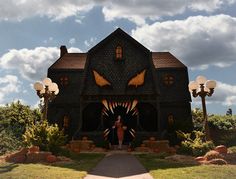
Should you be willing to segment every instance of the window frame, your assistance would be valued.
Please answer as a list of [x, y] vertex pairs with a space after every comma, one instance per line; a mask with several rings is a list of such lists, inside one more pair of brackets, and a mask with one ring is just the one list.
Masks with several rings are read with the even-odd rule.
[[165, 86], [169, 87], [174, 85], [175, 81], [174, 75], [170, 74], [165, 74], [162, 79], [162, 82]]
[[63, 87], [67, 87], [69, 84], [69, 80], [68, 76], [64, 75], [65, 76], [60, 76], [60, 85]]
[[123, 58], [123, 49], [121, 45], [117, 45], [115, 49], [115, 59], [118, 60], [122, 60]]

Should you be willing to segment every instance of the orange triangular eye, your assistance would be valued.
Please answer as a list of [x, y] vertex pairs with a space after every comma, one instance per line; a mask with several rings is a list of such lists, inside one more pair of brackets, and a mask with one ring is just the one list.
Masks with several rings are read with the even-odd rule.
[[144, 70], [140, 73], [139, 73], [128, 82], [128, 86], [133, 86], [137, 87], [141, 85], [143, 85], [145, 76], [146, 70]]
[[97, 72], [94, 70], [93, 71], [93, 72], [96, 84], [101, 87], [106, 86], [106, 85], [110, 86], [111, 84], [111, 83], [107, 81], [109, 80], [107, 80]]

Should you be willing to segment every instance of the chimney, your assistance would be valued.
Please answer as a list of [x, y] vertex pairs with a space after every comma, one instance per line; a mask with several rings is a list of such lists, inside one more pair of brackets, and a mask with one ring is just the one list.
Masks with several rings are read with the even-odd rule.
[[61, 57], [67, 53], [68, 53], [66, 46], [65, 47], [64, 45], [60, 47], [60, 57]]

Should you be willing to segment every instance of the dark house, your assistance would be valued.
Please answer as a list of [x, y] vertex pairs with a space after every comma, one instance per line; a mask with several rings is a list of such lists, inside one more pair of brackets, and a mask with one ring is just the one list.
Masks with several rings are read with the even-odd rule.
[[145, 47], [119, 28], [116, 30], [86, 53], [68, 53], [65, 46], [61, 46], [61, 52], [60, 57], [48, 70], [48, 77], [58, 84], [60, 91], [54, 101], [50, 103], [48, 117], [49, 121], [53, 123], [58, 123], [60, 127], [65, 129], [65, 131], [70, 137], [79, 138], [83, 136], [87, 136], [95, 141], [101, 141], [105, 139], [112, 140], [115, 144], [114, 133], [111, 127], [119, 114], [127, 128], [125, 135], [124, 143], [134, 140], [141, 140], [147, 137], [154, 136], [157, 138], [166, 138], [170, 140], [174, 140], [175, 130], [191, 130], [192, 128], [190, 103], [191, 99], [188, 89], [188, 68], [169, 52], [152, 52]]

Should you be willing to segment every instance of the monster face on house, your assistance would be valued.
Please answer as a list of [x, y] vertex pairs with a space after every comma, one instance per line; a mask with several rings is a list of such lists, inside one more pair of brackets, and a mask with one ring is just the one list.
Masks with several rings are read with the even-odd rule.
[[[94, 119], [91, 116], [91, 122], [88, 121], [90, 114], [85, 115], [83, 122], [83, 130], [88, 130], [88, 126], [92, 126], [97, 119], [101, 119], [105, 138], [111, 134], [111, 127], [114, 123], [119, 115], [120, 115], [124, 124], [127, 128], [125, 140], [130, 140], [135, 137], [135, 135], [137, 128], [145, 128], [148, 130], [157, 130], [158, 126], [157, 119], [158, 112], [152, 104], [146, 102], [140, 98], [146, 98], [148, 99], [157, 98], [158, 94], [155, 84], [150, 81], [154, 81], [151, 60], [150, 51], [141, 45], [136, 43], [132, 38], [125, 38], [126, 35], [117, 33], [101, 42], [89, 51], [90, 55], [86, 65], [86, 75], [82, 92], [83, 96], [89, 96], [90, 99], [98, 97], [101, 105], [97, 104], [97, 109], [101, 110]], [[85, 111], [91, 111], [95, 104], [90, 109]], [[142, 125], [143, 123], [147, 123], [148, 119], [149, 124]], [[142, 111], [145, 107], [146, 113]], [[140, 119], [138, 117], [146, 115]], [[96, 124], [100, 124], [98, 120]]]
[[140, 134], [151, 135], [160, 135], [168, 130], [168, 115], [173, 115], [174, 124], [182, 120], [188, 121], [191, 117], [190, 102], [190, 96], [188, 90], [188, 78], [187, 67], [171, 54], [168, 52], [152, 52], [119, 28], [111, 34], [92, 48], [86, 53], [68, 53], [65, 47], [61, 47], [61, 57], [48, 69], [48, 75], [51, 79], [59, 84], [60, 93], [49, 108], [49, 117], [51, 121], [60, 121], [66, 114], [70, 119], [70, 131], [69, 135], [74, 138], [79, 138], [83, 135], [91, 135], [96, 141], [100, 137], [109, 139], [109, 135], [113, 135], [111, 128], [118, 116], [121, 116], [122, 121], [127, 128], [125, 138], [125, 142], [129, 142], [135, 138]]
[[[122, 119], [123, 126], [124, 124], [127, 128], [126, 135], [126, 140], [130, 140], [135, 137], [135, 132], [137, 124], [137, 119], [138, 111], [136, 107], [138, 101], [136, 100], [124, 102], [114, 101], [108, 101], [104, 99], [103, 101], [102, 99], [102, 103], [104, 106], [102, 111], [102, 115], [104, 120], [104, 138], [110, 140], [112, 140], [111, 134], [113, 129], [112, 130], [111, 125], [115, 123], [115, 116], [122, 116], [121, 121]], [[145, 74], [146, 70], [143, 70], [142, 72], [138, 74], [131, 78], [127, 84], [127, 86], [133, 86], [137, 88], [139, 86], [143, 85], [144, 83]], [[94, 70], [93, 71], [95, 82], [99, 87], [104, 87], [108, 86], [112, 88], [112, 84], [104, 77]]]

